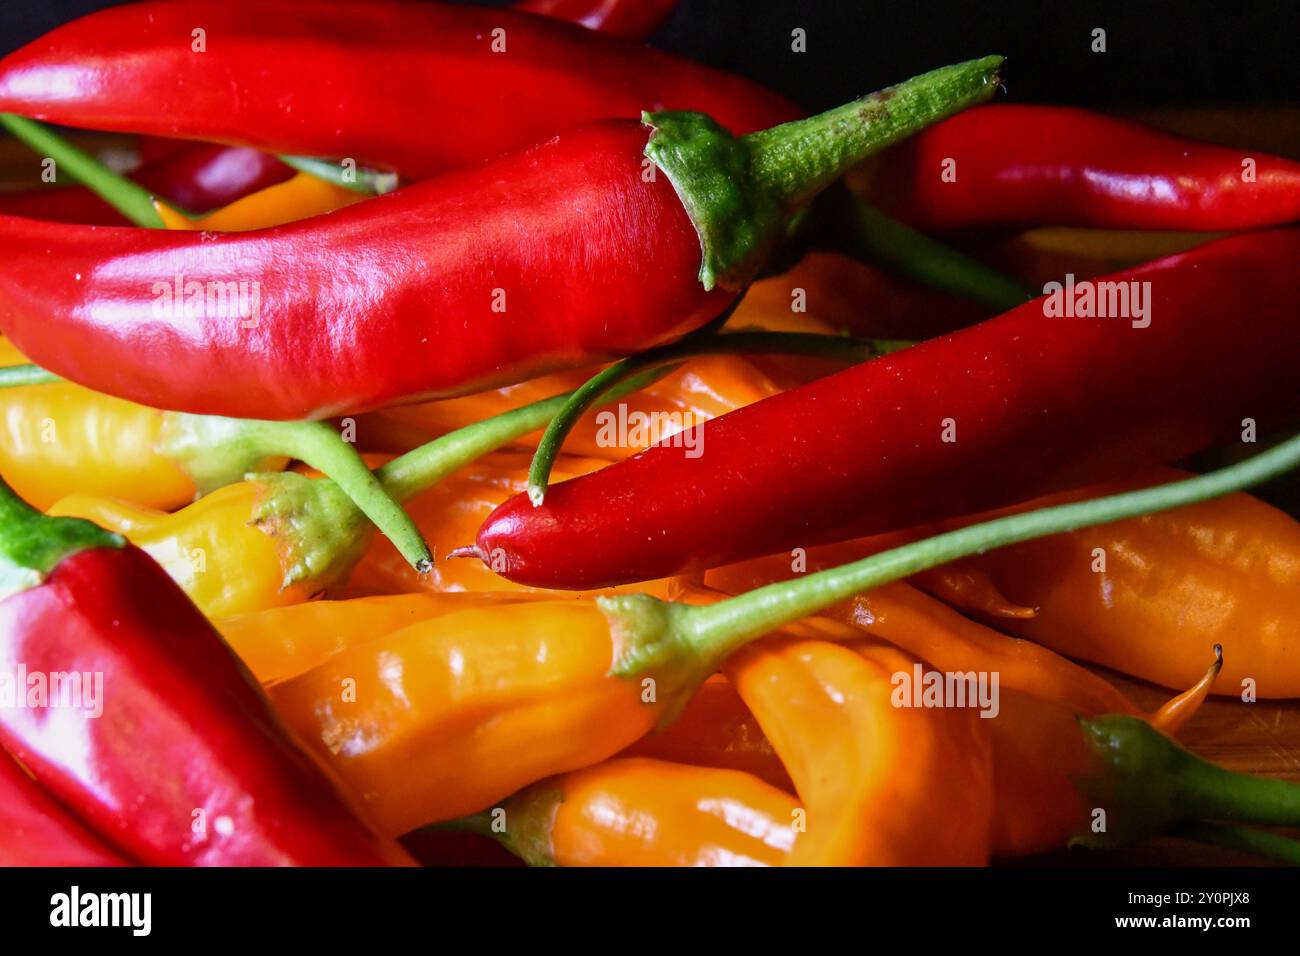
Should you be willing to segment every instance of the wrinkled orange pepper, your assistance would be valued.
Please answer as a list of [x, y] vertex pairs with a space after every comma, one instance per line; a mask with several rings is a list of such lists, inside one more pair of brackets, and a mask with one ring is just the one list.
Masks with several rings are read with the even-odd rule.
[[894, 674], [911, 674], [915, 660], [890, 647], [803, 641], [770, 641], [741, 650], [729, 660], [724, 670], [753, 712], [789, 771], [807, 811], [806, 831], [798, 834], [788, 865], [850, 866], [869, 865], [984, 865], [989, 855], [992, 806], [992, 777], [989, 729], [971, 708], [904, 708], [894, 704]]
[[[970, 560], [1015, 602], [1040, 608], [1035, 618], [1003, 621], [999, 626], [1066, 654], [1172, 688], [1186, 687], [1200, 677], [1210, 645], [1222, 644], [1226, 660], [1214, 692], [1240, 695], [1248, 678], [1259, 698], [1300, 697], [1300, 522], [1249, 494], [1237, 493], [1188, 507], [1010, 546]], [[1163, 468], [1134, 481], [1098, 486], [1021, 505], [1019, 510], [1176, 479], [1184, 473]]]
[[[773, 866], [783, 864], [795, 840], [796, 800], [790, 795], [740, 771], [682, 765], [648, 759], [626, 758], [612, 760], [537, 783], [506, 801], [501, 809], [479, 816], [478, 830], [494, 837], [531, 865], [589, 866]], [[493, 821], [499, 821], [500, 832], [494, 832]]]
[[648, 731], [690, 691], [668, 675], [659, 675], [649, 700], [645, 683], [610, 675], [616, 640], [606, 615], [590, 600], [569, 600], [468, 610], [420, 623], [333, 656], [315, 669], [269, 688], [277, 714], [326, 760], [359, 797], [385, 834], [400, 834], [427, 823], [450, 820], [478, 811], [542, 778], [593, 764], [612, 756]]

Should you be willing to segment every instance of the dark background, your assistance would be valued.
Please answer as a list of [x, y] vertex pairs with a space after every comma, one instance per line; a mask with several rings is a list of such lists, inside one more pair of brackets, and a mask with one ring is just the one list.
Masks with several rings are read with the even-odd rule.
[[[944, 0], [685, 0], [653, 41], [656, 46], [748, 75], [779, 90], [811, 108], [824, 107], [937, 66], [992, 52], [1009, 56], [1006, 83], [1015, 100], [1103, 105], [1297, 102], [1300, 98], [1300, 0], [1213, 3], [1205, 0], [1136, 0], [1120, 3], [1073, 0], [1003, 3]], [[112, 5], [111, 0], [0, 0], [0, 52], [6, 52], [85, 12]], [[807, 30], [808, 52], [796, 55], [790, 51], [790, 32], [795, 26]], [[1107, 29], [1107, 53], [1089, 52], [1094, 27]]]

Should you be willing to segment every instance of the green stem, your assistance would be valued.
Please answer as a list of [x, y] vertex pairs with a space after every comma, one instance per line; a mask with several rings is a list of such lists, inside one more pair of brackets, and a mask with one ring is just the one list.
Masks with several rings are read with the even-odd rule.
[[151, 228], [163, 228], [164, 224], [153, 203], [153, 198], [147, 190], [125, 177], [110, 170], [90, 155], [48, 127], [30, 119], [12, 114], [0, 114], [0, 124], [37, 153], [55, 161], [57, 167], [94, 192], [136, 225]]
[[278, 155], [280, 161], [300, 172], [304, 172], [343, 188], [369, 195], [381, 195], [397, 188], [400, 179], [396, 173], [378, 171], [362, 168], [345, 168], [341, 163], [318, 158], [287, 155]]
[[799, 355], [839, 360], [855, 364], [913, 344], [895, 340], [869, 340], [819, 334], [752, 331], [726, 333], [701, 337], [690, 336], [676, 343], [634, 355], [600, 371], [576, 390], [547, 426], [531, 462], [528, 480], [528, 496], [535, 507], [543, 503], [551, 471], [565, 439], [580, 418], [619, 382], [648, 368], [679, 365], [682, 359], [705, 354], [772, 354]]
[[4, 481], [0, 479], [0, 600], [40, 584], [59, 562], [78, 552], [98, 548], [122, 548], [126, 540], [83, 519], [46, 516], [20, 499]]
[[1016, 514], [964, 527], [795, 580], [768, 585], [713, 605], [689, 606], [662, 602], [643, 594], [599, 599], [618, 631], [629, 636], [614, 673], [638, 674], [648, 665], [683, 654], [707, 674], [732, 652], [752, 640], [855, 595], [960, 558], [1029, 540], [1185, 506], [1256, 485], [1300, 465], [1300, 435], [1279, 445], [1238, 464], [1202, 476], [1135, 491]]
[[1197, 822], [1185, 825], [1175, 830], [1173, 835], [1195, 842], [1232, 849], [1265, 857], [1292, 865], [1300, 865], [1300, 841], [1269, 832], [1250, 828]]
[[988, 57], [936, 70], [826, 112], [737, 138], [703, 114], [675, 111], [643, 114], [643, 122], [653, 128], [644, 153], [667, 175], [696, 229], [701, 243], [700, 280], [704, 287], [741, 288], [757, 274], [786, 233], [787, 222], [802, 206], [861, 160], [940, 120], [992, 97], [998, 88], [1002, 57]]
[[844, 188], [835, 192], [833, 207], [837, 228], [832, 233], [836, 248], [868, 263], [881, 265], [912, 280], [979, 303], [1002, 313], [1035, 297], [1036, 293], [982, 262], [889, 217]]
[[1127, 842], [1138, 836], [1190, 821], [1227, 821], [1252, 824], [1294, 826], [1300, 823], [1300, 784], [1237, 773], [1209, 763], [1193, 755], [1143, 719], [1126, 715], [1107, 715], [1079, 722], [1085, 739], [1098, 760], [1099, 770], [1074, 781], [1082, 793], [1108, 812], [1106, 833], [1080, 836], [1080, 842], [1110, 844]]
[[810, 118], [755, 132], [741, 138], [750, 147], [752, 175], [761, 189], [789, 209], [806, 201], [864, 159], [938, 121], [991, 98], [999, 87], [1002, 56], [990, 56], [937, 69]]
[[34, 364], [24, 364], [0, 368], [0, 389], [13, 388], [59, 383], [66, 380]]
[[300, 460], [330, 478], [377, 528], [390, 539], [405, 559], [421, 574], [432, 569], [432, 555], [415, 522], [369, 468], [353, 446], [349, 445], [329, 424], [321, 422], [249, 421], [233, 420], [244, 440], [259, 448]]
[[[440, 437], [382, 466], [376, 474], [384, 489], [398, 501], [405, 501], [480, 457], [547, 425], [575, 393], [563, 393], [482, 420]], [[612, 401], [645, 387], [668, 374], [670, 369], [661, 368], [649, 370], [624, 381], [610, 391], [604, 400]]]

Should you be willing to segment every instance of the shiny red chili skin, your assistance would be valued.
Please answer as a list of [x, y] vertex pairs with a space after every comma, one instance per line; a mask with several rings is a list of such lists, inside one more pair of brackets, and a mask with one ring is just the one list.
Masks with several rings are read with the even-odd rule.
[[[916, 525], [1118, 476], [1153, 463], [1171, 461], [1219, 441], [1240, 438], [1244, 417], [1254, 418], [1261, 436], [1300, 423], [1296, 370], [1300, 357], [1300, 229], [1237, 235], [1109, 278], [1151, 281], [1151, 325], [1135, 329], [1129, 319], [1047, 318], [1040, 298], [984, 323], [867, 363], [721, 416], [703, 426], [702, 454], [687, 458], [686, 449], [660, 445], [597, 472], [552, 486], [539, 508], [521, 494], [503, 503], [482, 526], [476, 544], [513, 581], [550, 588], [588, 589], [646, 580], [789, 549]], [[943, 440], [950, 420], [956, 440]]]
[[[1076, 108], [995, 103], [967, 111], [920, 132], [882, 157], [867, 192], [886, 211], [923, 230], [937, 232], [1046, 225], [1125, 229], [1215, 231], [1266, 227], [1300, 220], [1300, 163], [1254, 150], [1222, 147], [1177, 137], [1138, 124]], [[1254, 182], [1243, 181], [1243, 160], [1254, 159]]]
[[[296, 419], [360, 411], [391, 403], [469, 391], [637, 350], [697, 326], [722, 309], [730, 294], [703, 291], [697, 276], [700, 254], [698, 236], [666, 176], [642, 180], [642, 154], [648, 131], [638, 123], [616, 121], [587, 127], [488, 165], [451, 173], [324, 217], [257, 232], [215, 235], [81, 227], [0, 217], [0, 326], [32, 360], [90, 387], [152, 406], [241, 417]], [[250, 329], [238, 318], [209, 315], [194, 320], [155, 315], [156, 283], [171, 283], [178, 272], [188, 282], [258, 281], [261, 299], [257, 323]]]
[[[214, 0], [170, 0], [112, 7], [64, 25], [0, 61], [0, 109], [65, 125], [208, 140], [277, 152], [351, 158], [364, 165], [391, 167], [417, 178], [541, 141], [560, 130], [605, 117], [638, 118], [643, 110], [688, 109], [704, 112], [735, 133], [747, 133], [798, 117], [793, 105], [749, 81], [624, 40], [544, 17], [475, 6], [372, 0], [360, 6], [350, 0], [265, 0], [254, 5]], [[192, 30], [205, 29], [206, 53], [192, 52]], [[505, 41], [505, 52], [493, 52], [493, 41]]]
[[0, 665], [13, 673], [102, 673], [102, 715], [94, 717], [68, 707], [0, 709], [0, 743], [22, 761], [41, 785], [107, 841], [141, 863], [163, 865], [381, 865], [409, 863], [405, 853], [361, 824], [329, 776], [282, 729], [256, 682], [184, 594], [147, 555], [132, 546], [91, 548], [62, 559], [41, 583], [0, 601]]
[[[170, 151], [145, 163], [130, 177], [156, 195], [190, 212], [204, 212], [229, 203], [248, 194], [286, 180], [294, 171], [273, 156], [250, 148], [186, 142], [178, 144]], [[42, 220], [92, 225], [125, 225], [129, 222], [116, 210], [84, 186], [38, 188], [16, 193], [0, 194], [0, 214], [23, 216]]]
[[654, 32], [677, 6], [677, 0], [521, 0], [512, 6], [516, 10], [537, 14], [578, 24], [590, 29], [630, 39], [644, 39]]
[[[215, 234], [72, 226], [0, 216], [0, 328], [30, 360], [85, 386], [151, 406], [207, 414], [268, 419], [321, 418], [400, 402], [473, 391], [637, 351], [702, 324], [723, 309], [733, 294], [717, 289], [705, 293], [698, 277], [701, 253], [698, 235], [667, 177], [642, 178], [642, 154], [649, 130], [635, 121], [611, 121], [571, 131], [533, 149], [481, 166], [458, 170], [328, 215], [263, 231]], [[215, 308], [192, 320], [153, 306], [178, 273], [188, 282], [259, 282], [260, 306], [254, 327]]]
[[131, 863], [93, 835], [46, 792], [4, 751], [0, 749], [0, 867], [35, 866], [125, 866]]

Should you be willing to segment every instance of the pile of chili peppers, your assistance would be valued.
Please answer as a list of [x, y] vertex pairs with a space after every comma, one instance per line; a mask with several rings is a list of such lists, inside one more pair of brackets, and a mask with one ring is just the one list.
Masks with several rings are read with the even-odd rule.
[[[1216, 767], [1176, 742], [1191, 722], [1300, 696], [1300, 521], [1250, 492], [1300, 465], [1300, 162], [1196, 142], [1079, 109], [998, 103], [998, 56], [938, 68], [814, 117], [750, 81], [657, 52], [642, 42], [673, 10], [673, 2], [525, 0], [511, 10], [389, 2], [173, 0], [122, 5], [71, 22], [0, 61], [0, 124], [33, 150], [0, 205], [0, 865], [418, 865], [500, 845], [531, 866], [960, 866], [1163, 836], [1300, 863], [1300, 783]], [[128, 136], [137, 164], [123, 175], [100, 160], [96, 135]]]

